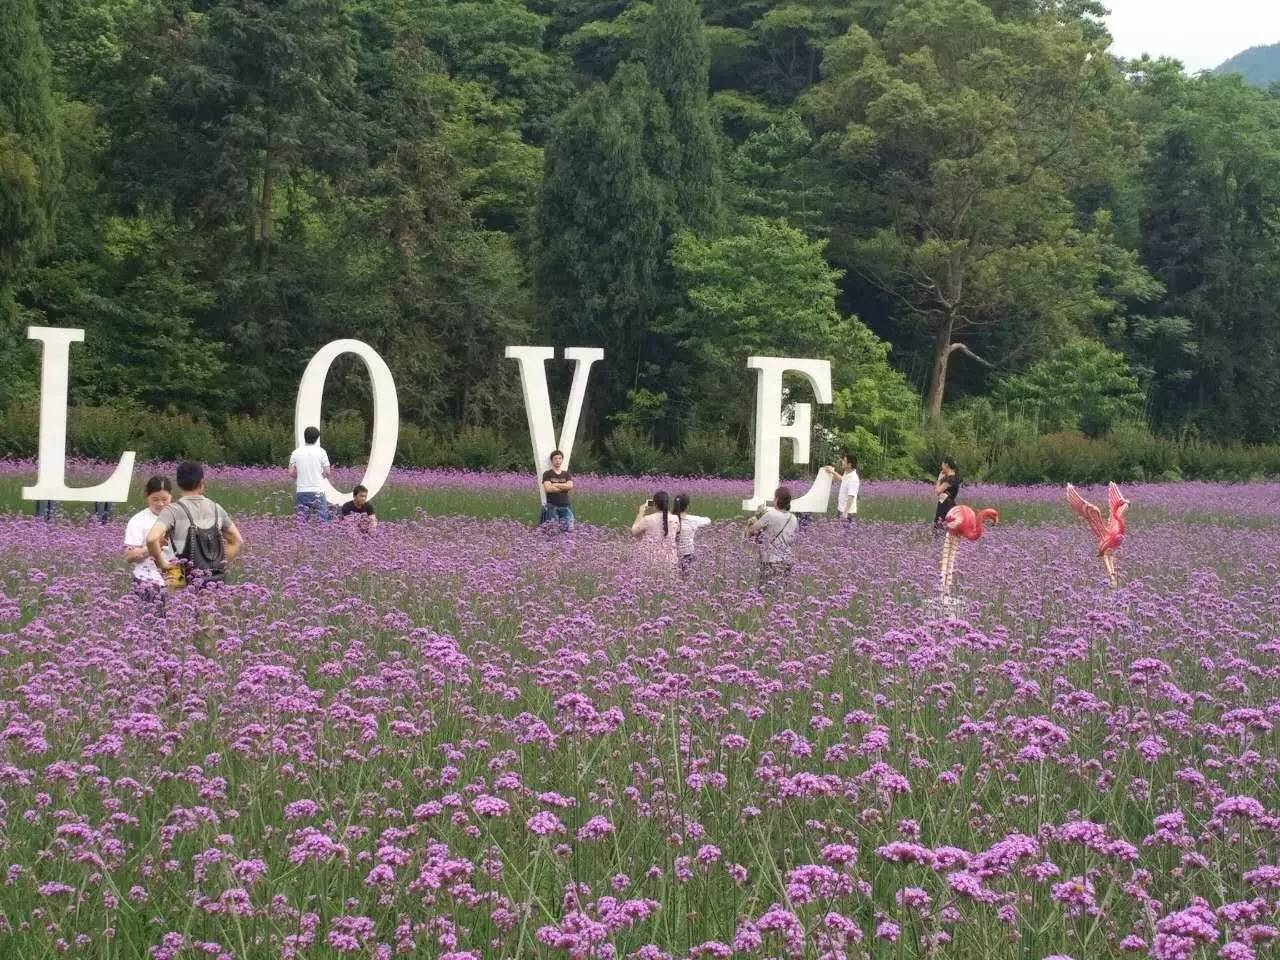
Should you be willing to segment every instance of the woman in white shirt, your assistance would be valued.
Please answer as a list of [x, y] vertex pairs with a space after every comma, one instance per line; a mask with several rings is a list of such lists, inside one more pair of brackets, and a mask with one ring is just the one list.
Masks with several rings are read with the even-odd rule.
[[[132, 517], [127, 525], [124, 540], [124, 557], [127, 563], [133, 564], [132, 574], [135, 586], [140, 588], [163, 587], [165, 583], [163, 576], [148, 553], [146, 538], [161, 511], [172, 502], [172, 484], [168, 477], [156, 475], [150, 478], [144, 488], [147, 506]], [[162, 550], [165, 560], [171, 562], [174, 558], [172, 546], [166, 543]]]
[[860, 478], [857, 471], [857, 459], [852, 453], [845, 452], [839, 470], [831, 465], [825, 468], [830, 475], [840, 480], [837, 498], [838, 513], [841, 519], [850, 524], [858, 511], [858, 497], [860, 490]]
[[676, 540], [679, 568], [681, 575], [686, 575], [695, 562], [696, 554], [695, 540], [698, 529], [711, 523], [710, 518], [689, 514], [690, 499], [687, 494], [680, 494], [675, 497], [673, 505], [673, 512], [676, 518]]
[[676, 545], [677, 523], [670, 513], [670, 502], [668, 492], [660, 490], [641, 505], [631, 529], [634, 537], [647, 549], [651, 551], [653, 559], [674, 565], [676, 558]]

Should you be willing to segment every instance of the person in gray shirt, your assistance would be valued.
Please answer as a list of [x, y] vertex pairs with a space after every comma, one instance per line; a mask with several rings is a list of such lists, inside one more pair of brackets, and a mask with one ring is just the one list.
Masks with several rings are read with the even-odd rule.
[[[236, 526], [224, 509], [214, 501], [204, 496], [205, 486], [204, 470], [201, 464], [188, 461], [179, 464], [176, 473], [177, 483], [182, 492], [181, 499], [170, 504], [161, 511], [147, 536], [147, 548], [171, 589], [186, 585], [190, 573], [207, 580], [222, 580], [225, 564], [238, 556], [243, 546], [243, 540]], [[162, 546], [167, 539], [177, 559], [165, 558]]]
[[792, 567], [792, 551], [799, 527], [798, 519], [790, 511], [792, 497], [789, 488], [782, 486], [775, 491], [773, 504], [750, 523], [746, 536], [759, 544], [761, 584], [788, 575]]

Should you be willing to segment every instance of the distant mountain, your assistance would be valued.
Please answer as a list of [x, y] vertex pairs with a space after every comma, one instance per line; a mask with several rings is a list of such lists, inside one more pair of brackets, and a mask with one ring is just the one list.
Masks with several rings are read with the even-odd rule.
[[1217, 74], [1240, 74], [1251, 84], [1267, 89], [1273, 83], [1280, 82], [1280, 43], [1270, 45], [1256, 46], [1232, 57], [1212, 71]]

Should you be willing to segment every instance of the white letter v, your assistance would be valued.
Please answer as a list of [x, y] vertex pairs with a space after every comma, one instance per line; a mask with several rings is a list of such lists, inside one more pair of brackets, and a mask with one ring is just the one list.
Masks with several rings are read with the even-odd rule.
[[540, 479], [541, 472], [548, 464], [549, 454], [559, 448], [564, 455], [564, 469], [568, 468], [577, 431], [591, 366], [605, 355], [602, 348], [567, 348], [564, 352], [565, 359], [575, 361], [575, 368], [565, 417], [557, 445], [544, 364], [546, 360], [554, 359], [554, 347], [508, 346], [505, 351], [506, 358], [516, 360], [519, 364], [522, 388], [534, 458], [535, 472], [539, 477], [538, 487], [544, 503], [545, 497]]

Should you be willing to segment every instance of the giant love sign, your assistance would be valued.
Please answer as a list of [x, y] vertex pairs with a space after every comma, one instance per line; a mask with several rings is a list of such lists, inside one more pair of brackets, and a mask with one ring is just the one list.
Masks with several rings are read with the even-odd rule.
[[[22, 488], [23, 499], [96, 502], [127, 501], [136, 452], [125, 450], [109, 478], [90, 487], [70, 487], [66, 478], [66, 444], [70, 347], [86, 338], [83, 329], [28, 327], [27, 336], [43, 344], [37, 477], [34, 484]], [[757, 373], [754, 488], [752, 498], [743, 501], [743, 510], [751, 510], [770, 501], [779, 478], [781, 440], [791, 439], [793, 463], [807, 464], [810, 456], [811, 408], [808, 403], [794, 403], [791, 423], [782, 422], [782, 379], [787, 372], [799, 374], [809, 382], [820, 404], [833, 402], [829, 360], [750, 357], [746, 366]], [[329, 342], [311, 359], [300, 381], [295, 408], [295, 441], [301, 446], [305, 427], [320, 424], [325, 379], [334, 360], [347, 353], [359, 357], [369, 372], [373, 398], [373, 425], [370, 455], [362, 482], [374, 497], [386, 482], [394, 460], [399, 429], [398, 403], [394, 379], [386, 363], [371, 346], [351, 338]], [[557, 443], [545, 370], [546, 361], [555, 359], [554, 348], [538, 346], [508, 346], [504, 355], [518, 364], [536, 475], [546, 468], [551, 451], [561, 449], [566, 468], [570, 461], [592, 366], [605, 356], [602, 348], [565, 348], [563, 358], [576, 364], [565, 414]], [[793, 500], [792, 510], [817, 513], [826, 509], [832, 478], [821, 470], [807, 493]], [[330, 503], [339, 504], [350, 498], [326, 482], [325, 494]], [[536, 486], [545, 501], [540, 482]]]

